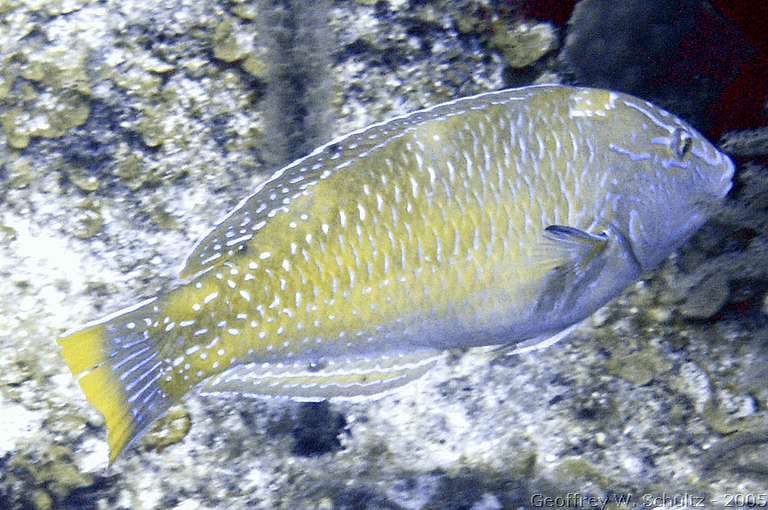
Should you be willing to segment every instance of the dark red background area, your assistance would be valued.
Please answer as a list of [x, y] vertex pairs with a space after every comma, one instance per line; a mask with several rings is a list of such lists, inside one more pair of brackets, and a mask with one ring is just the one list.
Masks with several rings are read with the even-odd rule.
[[713, 0], [713, 5], [722, 15], [736, 26], [756, 51], [751, 58], [740, 66], [739, 74], [726, 88], [719, 99], [719, 104], [713, 105], [712, 113], [716, 123], [712, 128], [718, 135], [728, 130], [754, 128], [768, 124], [765, 105], [768, 100], [768, 1], [736, 0]]
[[[710, 4], [714, 11], [702, 4], [701, 14], [697, 16], [697, 30], [684, 38], [680, 48], [670, 48], [670, 52], [680, 55], [681, 69], [685, 69], [684, 73], [671, 68], [667, 78], [671, 83], [679, 80], [681, 75], [690, 76], [690, 65], [696, 66], [697, 73], [712, 79], [722, 80], [725, 85], [719, 96], [706, 105], [709, 119], [708, 136], [715, 141], [725, 132], [737, 129], [747, 129], [768, 125], [768, 117], [765, 106], [768, 101], [768, 0], [711, 0]], [[505, 0], [504, 4], [515, 9], [521, 16], [552, 22], [563, 30], [567, 30], [567, 22], [577, 2], [573, 0]], [[716, 19], [720, 15], [750, 47], [747, 52], [732, 56], [726, 51], [716, 59], [699, 58], [706, 53], [705, 45], [716, 48], [730, 46], [723, 38], [731, 38], [732, 34], [724, 33], [722, 19]], [[738, 62], [737, 72], [732, 76], [726, 76], [721, 58]]]
[[[559, 26], [564, 25], [570, 17], [577, 0], [530, 0], [522, 2], [519, 6], [519, 11], [523, 16], [536, 19], [550, 21]], [[508, 3], [517, 3], [513, 0], [507, 0]]]

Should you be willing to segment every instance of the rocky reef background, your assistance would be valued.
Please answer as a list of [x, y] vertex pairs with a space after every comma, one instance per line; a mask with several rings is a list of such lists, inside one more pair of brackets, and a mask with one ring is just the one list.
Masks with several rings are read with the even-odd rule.
[[[339, 509], [490, 509], [554, 506], [597, 498], [652, 505], [702, 497], [712, 506], [750, 506], [768, 484], [768, 236], [768, 140], [765, 31], [748, 20], [768, 18], [745, 2], [664, 1], [577, 2], [462, 0], [327, 0], [309, 3], [297, 0], [221, 1], [0, 0], [0, 508], [184, 509], [230, 508]], [[179, 264], [198, 236], [279, 164], [332, 137], [385, 118], [456, 97], [535, 82], [566, 82], [607, 87], [642, 95], [691, 120], [733, 156], [739, 165], [735, 187], [722, 211], [677, 255], [610, 303], [568, 339], [544, 351], [510, 358], [490, 351], [453, 352], [428, 376], [394, 395], [366, 403], [337, 405], [189, 398], [109, 470], [102, 418], [88, 405], [57, 352], [55, 340], [66, 329], [172, 287]]]

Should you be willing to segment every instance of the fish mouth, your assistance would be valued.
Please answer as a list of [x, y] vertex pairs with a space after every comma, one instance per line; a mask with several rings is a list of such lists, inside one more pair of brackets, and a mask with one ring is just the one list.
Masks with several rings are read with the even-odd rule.
[[710, 146], [708, 151], [707, 148], [693, 148], [693, 154], [698, 157], [701, 163], [695, 172], [708, 183], [707, 187], [716, 198], [723, 198], [732, 188], [732, 181], [735, 171], [735, 167], [733, 162], [727, 155], [717, 148]]
[[725, 171], [720, 174], [720, 178], [718, 183], [717, 194], [718, 197], [724, 197], [732, 188], [733, 184], [732, 179], [735, 172], [735, 167], [731, 159], [721, 153], [721, 157], [722, 157], [726, 166]]
[[732, 186], [733, 186], [731, 181], [727, 181], [720, 189], [717, 194], [718, 198], [722, 198], [726, 196], [732, 188]]

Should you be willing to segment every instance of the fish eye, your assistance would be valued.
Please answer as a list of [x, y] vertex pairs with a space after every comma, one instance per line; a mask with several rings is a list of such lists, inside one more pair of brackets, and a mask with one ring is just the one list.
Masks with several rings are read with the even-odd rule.
[[677, 128], [672, 132], [671, 143], [671, 148], [677, 158], [682, 159], [688, 155], [692, 147], [692, 137], [687, 131], [681, 128]]

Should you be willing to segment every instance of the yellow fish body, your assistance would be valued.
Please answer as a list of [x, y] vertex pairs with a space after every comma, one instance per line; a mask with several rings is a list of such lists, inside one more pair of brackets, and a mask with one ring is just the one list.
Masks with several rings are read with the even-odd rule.
[[276, 172], [197, 243], [181, 272], [183, 282], [174, 290], [86, 326], [62, 338], [63, 356], [92, 404], [105, 416], [112, 460], [193, 387], [211, 393], [290, 397], [303, 400], [361, 397], [395, 388], [423, 374], [446, 348], [501, 344], [530, 345], [556, 335], [590, 315], [645, 271], [657, 265], [703, 223], [708, 208], [728, 193], [733, 164], [687, 124], [644, 100], [605, 90], [546, 85], [488, 93], [453, 101], [370, 126], [335, 140]]

